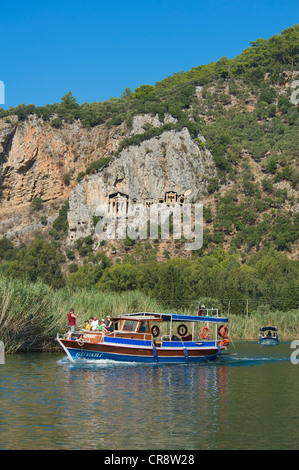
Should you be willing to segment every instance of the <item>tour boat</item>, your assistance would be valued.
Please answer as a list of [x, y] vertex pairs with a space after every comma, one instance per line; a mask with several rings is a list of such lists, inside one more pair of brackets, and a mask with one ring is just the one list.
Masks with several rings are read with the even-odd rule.
[[65, 352], [70, 361], [74, 362], [78, 360], [109, 360], [129, 362], [154, 363], [193, 363], [216, 360], [229, 345], [228, 317], [218, 317], [218, 309], [203, 309], [199, 315], [182, 315], [166, 313], [156, 313], [146, 312], [126, 314], [112, 318], [114, 331], [105, 333], [94, 331], [85, 331], [69, 332], [61, 336], [57, 334], [57, 340]]
[[261, 345], [265, 345], [267, 346], [272, 345], [276, 345], [280, 343], [279, 341], [278, 334], [278, 329], [275, 327], [269, 326], [265, 326], [267, 327], [261, 327], [259, 331], [259, 342]]

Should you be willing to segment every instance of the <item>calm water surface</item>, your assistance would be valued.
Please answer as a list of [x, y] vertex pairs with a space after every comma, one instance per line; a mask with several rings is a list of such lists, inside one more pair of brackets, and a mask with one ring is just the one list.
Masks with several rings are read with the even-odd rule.
[[231, 449], [298, 449], [299, 411], [299, 365], [292, 364], [290, 360], [291, 351], [289, 342], [273, 347], [261, 347], [255, 342], [234, 343], [239, 354], [223, 357], [221, 362], [199, 365], [147, 365], [106, 362], [101, 364], [90, 363], [72, 364], [61, 354], [30, 354], [6, 356], [6, 363], [0, 366], [0, 449], [69, 449], [136, 450], [159, 449], [178, 450]]

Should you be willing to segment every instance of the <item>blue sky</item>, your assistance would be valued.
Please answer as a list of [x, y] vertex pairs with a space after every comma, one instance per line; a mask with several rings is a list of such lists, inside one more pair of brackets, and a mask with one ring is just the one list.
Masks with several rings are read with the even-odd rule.
[[0, 79], [5, 85], [5, 108], [23, 103], [33, 103], [38, 106], [59, 101], [66, 92], [71, 91], [79, 103], [105, 100], [111, 97], [118, 97], [127, 86], [133, 89], [143, 84], [154, 84], [173, 73], [218, 60], [222, 55], [232, 59], [257, 38], [268, 38], [299, 21], [299, 0], [254, 0], [250, 2], [226, 0], [151, 0], [147, 1], [125, 0], [106, 1], [98, 0], [62, 0], [40, 1], [33, 0], [0, 1], [0, 48], [1, 54]]

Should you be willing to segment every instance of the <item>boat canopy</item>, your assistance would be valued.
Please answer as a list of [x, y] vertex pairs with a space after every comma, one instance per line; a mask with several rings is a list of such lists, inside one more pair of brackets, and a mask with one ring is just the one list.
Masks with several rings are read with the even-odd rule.
[[143, 312], [141, 313], [134, 313], [122, 315], [121, 318], [126, 319], [145, 320], [149, 320], [156, 321], [154, 320], [170, 321], [193, 322], [202, 322], [223, 323], [228, 323], [228, 317], [209, 316], [205, 315], [206, 316], [184, 315], [165, 313], [155, 313]]
[[260, 328], [260, 332], [269, 331], [276, 331], [276, 332], [278, 331], [277, 327], [267, 326], [266, 327], [262, 327]]

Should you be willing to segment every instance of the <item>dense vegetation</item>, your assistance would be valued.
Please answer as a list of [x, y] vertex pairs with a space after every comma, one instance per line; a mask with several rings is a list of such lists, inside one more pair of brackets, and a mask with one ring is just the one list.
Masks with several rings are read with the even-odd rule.
[[[162, 120], [167, 112], [192, 128], [184, 110], [190, 108], [194, 99], [195, 86], [206, 86], [218, 79], [232, 80], [231, 86], [236, 88], [235, 81], [240, 79], [249, 84], [256, 85], [264, 82], [264, 76], [266, 72], [271, 74], [271, 83], [283, 83], [285, 71], [297, 69], [299, 59], [299, 24], [287, 29], [267, 40], [259, 39], [234, 59], [221, 58], [218, 62], [196, 67], [187, 72], [179, 72], [153, 85], [142, 85], [133, 91], [127, 87], [120, 98], [112, 98], [108, 101], [78, 104], [70, 92], [65, 95], [60, 103], [37, 107], [33, 104], [26, 105], [22, 104], [7, 111], [2, 109], [0, 113], [0, 117], [17, 114], [21, 120], [34, 113], [46, 120], [52, 119], [52, 125], [59, 128], [63, 122], [71, 122], [75, 119], [80, 119], [82, 125], [89, 127], [105, 123], [109, 126], [118, 125], [125, 121], [129, 122], [133, 115], [146, 113], [159, 114]], [[268, 86], [261, 95], [261, 101], [271, 105], [275, 97], [273, 89], [269, 91]]]
[[[218, 178], [209, 179], [208, 194], [215, 197], [215, 203], [205, 207], [205, 247], [229, 242], [231, 248], [248, 254], [254, 246], [258, 250], [263, 247], [290, 251], [298, 238], [298, 216], [293, 209], [297, 202], [297, 198], [292, 191], [298, 188], [299, 176], [297, 165], [299, 150], [299, 106], [291, 102], [290, 95], [292, 90], [287, 79], [288, 73], [299, 69], [299, 24], [269, 39], [258, 39], [234, 59], [221, 58], [218, 62], [196, 67], [189, 71], [177, 73], [153, 85], [143, 85], [133, 91], [126, 89], [120, 98], [113, 98], [104, 102], [78, 104], [70, 92], [63, 97], [61, 103], [37, 107], [33, 105], [21, 105], [6, 111], [0, 109], [0, 116], [8, 118], [10, 114], [17, 114], [21, 120], [33, 113], [51, 122], [53, 126], [60, 127], [64, 123], [79, 119], [82, 125], [88, 127], [100, 124], [108, 126], [124, 124], [129, 128], [134, 115], [140, 113], [158, 114], [162, 122], [168, 112], [178, 121], [158, 127], [148, 127], [144, 133], [123, 139], [115, 156], [124, 148], [160, 134], [166, 130], [187, 127], [198, 145], [210, 149], [219, 172]], [[81, 180], [85, 175], [99, 171], [111, 161], [112, 155], [92, 162], [85, 171], [78, 174], [77, 181]], [[235, 182], [234, 189], [223, 196], [219, 190], [228, 182]], [[262, 177], [258, 177], [252, 170], [252, 159], [262, 171]], [[54, 226], [53, 236], [57, 241], [59, 234]], [[205, 138], [205, 144], [198, 137], [200, 132]]]
[[[67, 287], [71, 289], [90, 289], [103, 292], [118, 292], [139, 291], [156, 300], [165, 308], [187, 308], [201, 297], [217, 298], [219, 307], [226, 309], [229, 301], [232, 314], [243, 314], [249, 301], [251, 311], [262, 305], [269, 309], [289, 310], [298, 306], [299, 296], [299, 269], [298, 262], [291, 260], [284, 254], [273, 249], [261, 250], [241, 264], [237, 255], [226, 253], [223, 248], [218, 248], [206, 255], [194, 253], [193, 259], [170, 259], [160, 263], [155, 258], [155, 248], [146, 248], [139, 244], [120, 261], [113, 265], [103, 250], [94, 254], [91, 248], [85, 251], [86, 263], [80, 266], [74, 263], [69, 266], [75, 266], [67, 276], [63, 275], [61, 265], [65, 259], [57, 244], [37, 238], [27, 247], [13, 248], [9, 241], [5, 238], [0, 241], [0, 256], [8, 258], [2, 266], [2, 273], [5, 277], [25, 279], [30, 282], [42, 281], [56, 288]], [[67, 255], [70, 259], [75, 257], [74, 251], [68, 251]], [[92, 245], [77, 244], [78, 250]], [[5, 254], [1, 250], [4, 246]]]
[[[38, 237], [29, 244], [16, 247], [5, 237], [0, 240], [0, 327], [10, 334], [6, 312], [13, 312], [16, 305], [21, 316], [17, 317], [15, 338], [19, 338], [21, 318], [26, 318], [28, 325], [32, 323], [37, 311], [43, 311], [39, 321], [44, 322], [55, 317], [55, 327], [59, 326], [59, 321], [53, 312], [58, 308], [61, 315], [70, 307], [69, 302], [80, 308], [84, 298], [92, 302], [81, 310], [104, 315], [115, 308], [113, 301], [103, 309], [104, 299], [116, 292], [115, 301], [129, 295], [133, 303], [116, 305], [122, 309], [173, 309], [195, 311], [198, 299], [214, 304], [242, 318], [246, 311], [265, 315], [274, 310], [288, 312], [297, 308], [299, 299], [298, 262], [289, 258], [298, 240], [299, 218], [294, 209], [298, 201], [295, 191], [299, 183], [297, 165], [299, 149], [298, 133], [299, 107], [290, 100], [291, 88], [286, 86], [288, 74], [299, 68], [299, 24], [267, 40], [259, 39], [234, 59], [221, 58], [218, 62], [196, 67], [189, 71], [177, 73], [153, 85], [143, 85], [133, 90], [125, 89], [121, 97], [102, 102], [79, 104], [69, 91], [59, 103], [38, 107], [23, 104], [8, 110], [0, 109], [0, 118], [16, 114], [23, 121], [31, 114], [35, 114], [56, 128], [79, 119], [82, 126], [89, 127], [102, 124], [108, 127], [122, 125], [131, 128], [133, 115], [146, 113], [157, 114], [163, 123], [167, 113], [176, 118], [176, 122], [164, 124], [158, 128], [148, 126], [144, 133], [123, 139], [116, 154], [92, 162], [87, 169], [78, 176], [78, 181], [86, 175], [99, 171], [118, 155], [122, 149], [156, 136], [169, 129], [177, 130], [187, 127], [195, 142], [210, 149], [218, 170], [218, 177], [209, 179], [204, 210], [204, 247], [187, 259], [171, 255], [166, 249], [164, 262], [157, 262], [157, 240], [144, 243], [128, 239], [123, 241], [124, 256], [113, 263], [102, 246], [95, 251], [92, 236], [77, 240], [74, 247], [65, 247], [68, 203], [63, 206], [48, 233], [48, 239]], [[36, 197], [31, 208], [36, 211], [41, 210], [42, 201]], [[226, 184], [230, 184], [230, 190], [221, 191]], [[179, 247], [181, 241], [174, 241], [175, 247]], [[205, 138], [205, 142], [198, 138], [201, 133]], [[288, 317], [294, 321], [293, 312]], [[41, 223], [47, 224], [45, 217]], [[15, 297], [22, 299], [17, 303]]]
[[[100, 318], [104, 318], [109, 314], [130, 313], [134, 311], [164, 311], [164, 304], [140, 291], [116, 292], [102, 292], [98, 289], [71, 289], [67, 288], [55, 289], [41, 281], [31, 282], [21, 279], [9, 279], [5, 277], [0, 277], [0, 316], [1, 338], [5, 345], [7, 353], [14, 353], [18, 351], [38, 350], [47, 351], [58, 346], [55, 339], [57, 333], [64, 333], [67, 328], [67, 313], [72, 306], [79, 315], [77, 326], [83, 326], [85, 320], [91, 316], [96, 315]], [[230, 313], [230, 334], [233, 339], [256, 339], [259, 327], [270, 322], [279, 327], [281, 340], [291, 340], [298, 337], [299, 331], [298, 310], [289, 310], [284, 312], [275, 309], [270, 311], [266, 305], [259, 305], [254, 311], [250, 304], [249, 317], [244, 312], [238, 311], [238, 315]], [[170, 310], [179, 313], [196, 313], [198, 299], [190, 303]], [[216, 299], [199, 298], [209, 306], [218, 307], [219, 303]], [[227, 313], [227, 304], [224, 312]]]

